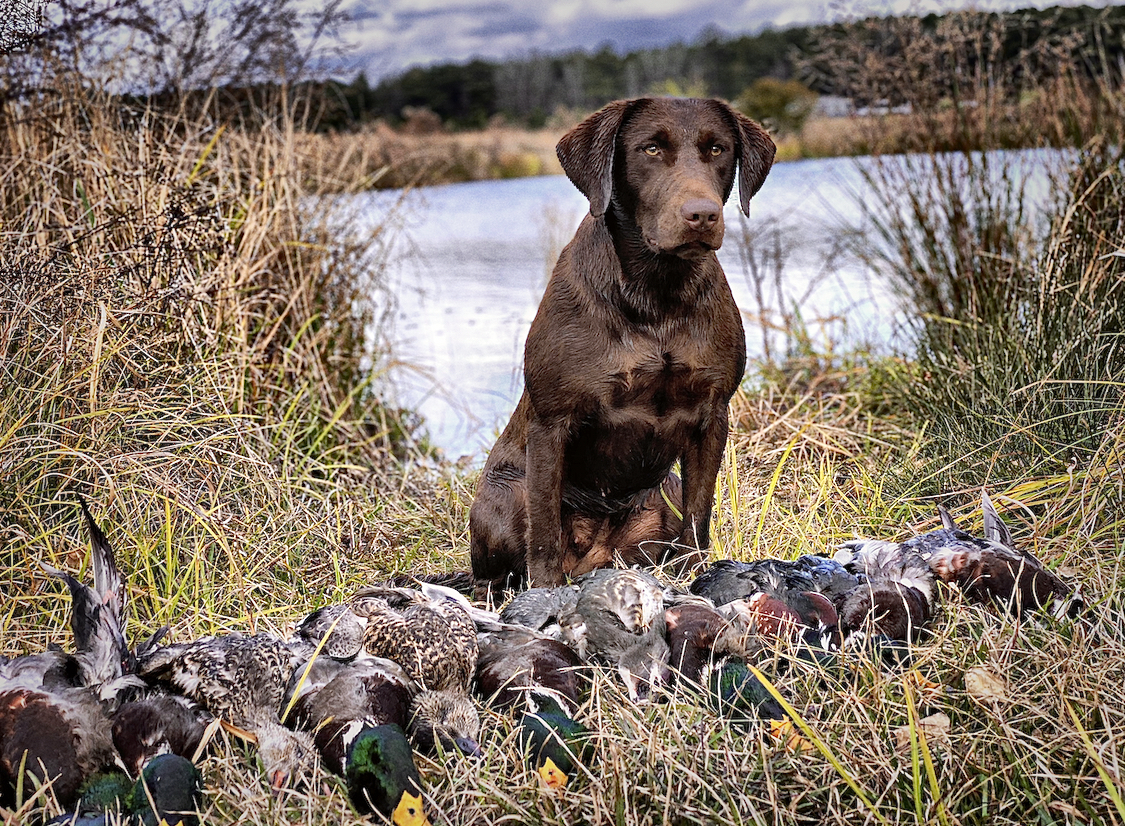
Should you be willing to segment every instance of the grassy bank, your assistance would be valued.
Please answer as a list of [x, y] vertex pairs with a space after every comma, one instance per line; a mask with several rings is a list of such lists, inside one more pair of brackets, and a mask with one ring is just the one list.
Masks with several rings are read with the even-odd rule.
[[[307, 206], [317, 194], [416, 178], [424, 167], [303, 134], [281, 108], [260, 130], [152, 111], [122, 112], [78, 85], [44, 105], [4, 108], [0, 125], [0, 583], [0, 653], [8, 656], [71, 643], [62, 588], [37, 567], [40, 560], [86, 576], [86, 543], [72, 495], [85, 495], [110, 536], [129, 581], [133, 639], [169, 623], [173, 640], [229, 630], [287, 630], [308, 611], [394, 573], [466, 568], [471, 474], [411, 463], [404, 422], [380, 399], [378, 377], [385, 355], [372, 347], [365, 295], [380, 287], [379, 239], [327, 225]], [[733, 401], [733, 431], [716, 492], [713, 555], [745, 558], [822, 553], [855, 534], [897, 539], [937, 525], [933, 506], [940, 500], [979, 533], [978, 485], [987, 483], [1020, 544], [1082, 584], [1093, 606], [1087, 622], [1015, 621], [953, 600], [942, 609], [934, 637], [916, 650], [920, 674], [941, 686], [932, 690], [864, 663], [840, 673], [780, 669], [767, 657], [761, 663], [820, 744], [813, 753], [790, 753], [754, 729], [738, 730], [685, 694], [635, 707], [610, 673], [598, 677], [580, 716], [597, 730], [597, 763], [566, 796], [547, 795], [517, 757], [510, 716], [486, 712], [480, 764], [419, 758], [434, 823], [1125, 823], [1125, 625], [1119, 556], [1125, 534], [1121, 371], [1044, 382], [1060, 405], [1096, 384], [1113, 388], [1084, 426], [1086, 439], [1041, 450], [1036, 409], [1026, 418], [980, 417], [1027, 438], [981, 447], [980, 430], [933, 425], [977, 421], [978, 410], [947, 405], [960, 377], [979, 375], [1006, 348], [1022, 348], [1025, 367], [1058, 361], [1014, 324], [1004, 338], [952, 339], [937, 332], [952, 325], [988, 331], [992, 319], [976, 301], [974, 326], [935, 313], [929, 375], [900, 360], [793, 354], [756, 371]], [[976, 295], [1006, 272], [1041, 289], [1019, 295], [1021, 319], [1053, 307], [1093, 306], [1120, 283], [1120, 231], [1103, 218], [1125, 214], [1111, 158], [1066, 200], [1060, 221], [1041, 239], [1025, 240], [1026, 267], [989, 270]], [[274, 799], [240, 745], [219, 739], [203, 759], [206, 823], [359, 823], [337, 786], [326, 779]], [[944, 272], [954, 282], [983, 261], [1008, 261], [981, 241], [995, 225], [975, 220], [959, 225], [958, 250], [971, 251]], [[1085, 343], [1074, 359], [1121, 338], [1114, 315], [1070, 313], [1063, 320], [1090, 335], [1051, 338]], [[935, 374], [949, 393], [909, 396], [910, 388], [935, 386]], [[558, 132], [526, 152], [551, 152]], [[26, 813], [0, 812], [6, 823], [24, 823]], [[449, 154], [438, 135], [426, 155]]]
[[[555, 145], [565, 130], [579, 122], [573, 116], [548, 129], [532, 130], [500, 125], [481, 130], [444, 131], [436, 121], [418, 131], [408, 127], [392, 128], [381, 122], [355, 132], [327, 133], [301, 133], [297, 138], [303, 160], [303, 170], [309, 181], [330, 182], [343, 192], [356, 188], [389, 188], [511, 178], [563, 173], [555, 153]], [[797, 134], [774, 135], [778, 147], [777, 162], [826, 157], [845, 157], [906, 151], [913, 145], [917, 122], [899, 115], [864, 117], [814, 117], [805, 122]]]
[[[498, 126], [486, 129], [446, 132], [436, 123], [420, 132], [405, 128], [395, 129], [380, 123], [356, 132], [334, 133], [302, 133], [297, 139], [306, 162], [305, 172], [309, 180], [332, 181], [343, 191], [358, 186], [365, 188], [387, 188], [535, 176], [562, 173], [554, 148], [565, 129], [578, 123], [572, 118], [551, 129], [535, 130]], [[873, 141], [881, 126], [867, 119], [845, 118], [813, 118], [804, 125], [800, 134], [778, 137], [778, 161], [820, 157], [855, 156], [894, 146], [900, 142], [890, 137]]]

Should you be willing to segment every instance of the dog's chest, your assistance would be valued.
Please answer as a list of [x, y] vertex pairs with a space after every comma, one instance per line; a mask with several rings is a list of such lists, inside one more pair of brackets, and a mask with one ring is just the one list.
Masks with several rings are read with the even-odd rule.
[[686, 334], [664, 336], [635, 334], [627, 337], [615, 354], [607, 371], [606, 400], [608, 409], [618, 412], [642, 409], [661, 417], [676, 411], [689, 411], [725, 393], [728, 373], [713, 346], [705, 341], [694, 340]]

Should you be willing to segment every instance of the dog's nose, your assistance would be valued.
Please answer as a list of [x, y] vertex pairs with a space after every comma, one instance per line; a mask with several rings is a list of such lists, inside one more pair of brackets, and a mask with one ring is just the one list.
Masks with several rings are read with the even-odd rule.
[[681, 214], [686, 223], [694, 230], [708, 230], [714, 227], [720, 218], [722, 206], [718, 203], [704, 198], [686, 200], [681, 209]]

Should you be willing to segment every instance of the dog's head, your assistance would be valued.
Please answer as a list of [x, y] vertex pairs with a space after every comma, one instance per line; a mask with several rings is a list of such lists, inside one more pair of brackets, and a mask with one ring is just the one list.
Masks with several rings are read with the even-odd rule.
[[646, 98], [610, 103], [564, 135], [556, 150], [567, 177], [589, 198], [592, 215], [602, 216], [611, 206], [637, 225], [644, 242], [653, 252], [694, 259], [720, 248], [724, 232], [722, 206], [732, 191], [737, 170], [741, 210], [748, 215], [750, 200], [765, 180], [774, 159], [775, 147], [767, 133], [756, 123], [718, 100], [700, 99]]

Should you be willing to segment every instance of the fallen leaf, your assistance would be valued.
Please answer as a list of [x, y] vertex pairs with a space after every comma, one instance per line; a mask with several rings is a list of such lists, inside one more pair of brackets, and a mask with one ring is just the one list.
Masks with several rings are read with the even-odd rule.
[[770, 720], [770, 733], [777, 740], [782, 743], [787, 751], [801, 754], [815, 752], [817, 747], [801, 735], [790, 720], [779, 721]]
[[983, 703], [997, 703], [1009, 701], [1008, 685], [1005, 679], [984, 666], [975, 666], [966, 671], [964, 679], [966, 691], [976, 700]]
[[[917, 729], [931, 749], [936, 746], [948, 749], [951, 724], [950, 718], [946, 714], [939, 712], [918, 720]], [[897, 748], [901, 751], [909, 751], [911, 739], [910, 726], [902, 726], [894, 731]]]

